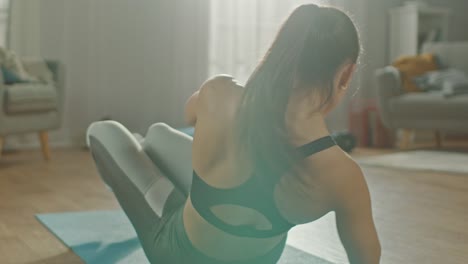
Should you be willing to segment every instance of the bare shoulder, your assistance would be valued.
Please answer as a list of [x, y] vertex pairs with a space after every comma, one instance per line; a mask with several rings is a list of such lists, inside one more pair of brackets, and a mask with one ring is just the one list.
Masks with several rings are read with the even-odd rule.
[[308, 174], [312, 173], [316, 177], [308, 177], [303, 181], [314, 187], [317, 176], [323, 187], [327, 190], [326, 195], [328, 199], [327, 200], [335, 206], [343, 201], [364, 193], [367, 191], [367, 187], [363, 173], [359, 165], [346, 153], [338, 147], [335, 147], [317, 154], [310, 157], [306, 163]]
[[230, 116], [235, 113], [243, 92], [243, 87], [237, 83], [233, 77], [228, 75], [217, 75], [207, 80], [201, 87], [199, 91], [200, 109], [202, 113], [209, 114], [210, 117], [220, 116], [224, 119], [226, 115]]
[[365, 185], [363, 174], [357, 163], [337, 146], [336, 146], [307, 157], [303, 164], [305, 166], [300, 168], [295, 176], [300, 180], [288, 180], [292, 178], [283, 177], [281, 188], [284, 195], [288, 197], [286, 200], [297, 205], [292, 207], [285, 204], [280, 205], [286, 215], [290, 215], [290, 221], [297, 223], [305, 223], [315, 220], [331, 211], [338, 211], [340, 207], [348, 207], [345, 203], [350, 200], [353, 200], [360, 193], [359, 189], [363, 189]]
[[361, 168], [351, 157], [337, 146], [311, 156], [307, 158], [306, 163], [307, 171], [310, 173], [320, 173], [322, 179], [329, 184], [336, 185], [341, 185], [348, 182], [353, 182], [357, 180], [363, 179]]
[[329, 186], [332, 193], [334, 202], [336, 209], [340, 209], [340, 207], [346, 206], [345, 204], [355, 201], [360, 201], [367, 200], [369, 196], [369, 190], [361, 167], [348, 155], [345, 154], [339, 158], [338, 162], [339, 166], [334, 166], [330, 174]]
[[202, 85], [200, 89], [200, 96], [203, 98], [209, 98], [215, 96], [222, 96], [222, 95], [226, 96], [238, 94], [243, 87], [237, 83], [233, 76], [227, 75], [215, 75], [205, 81]]
[[333, 167], [333, 173], [331, 178], [336, 181], [343, 183], [346, 183], [359, 181], [363, 181], [364, 179], [363, 173], [361, 167], [348, 155], [344, 153], [344, 154], [339, 157], [336, 162], [339, 164]]

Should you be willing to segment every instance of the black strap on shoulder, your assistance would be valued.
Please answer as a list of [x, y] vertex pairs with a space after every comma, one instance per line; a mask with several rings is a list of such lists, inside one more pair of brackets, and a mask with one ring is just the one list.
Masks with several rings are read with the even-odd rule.
[[330, 136], [327, 136], [314, 141], [313, 141], [298, 148], [298, 151], [304, 156], [302, 157], [307, 157], [327, 149], [332, 147], [336, 145], [336, 143], [334, 139]]

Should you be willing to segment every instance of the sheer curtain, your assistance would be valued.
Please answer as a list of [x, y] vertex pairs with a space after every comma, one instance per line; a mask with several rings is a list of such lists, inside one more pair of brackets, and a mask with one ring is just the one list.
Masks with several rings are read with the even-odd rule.
[[292, 0], [211, 0], [210, 37], [209, 71], [210, 75], [224, 73], [232, 75], [243, 84], [246, 81], [256, 65], [265, 53], [275, 36], [281, 24], [292, 11], [296, 7], [301, 4], [308, 3], [325, 4], [330, 1]]
[[[36, 57], [40, 56], [40, 49], [41, 35], [40, 20], [41, 0], [11, 0], [10, 15], [8, 29], [4, 29], [9, 32], [7, 46], [14, 51], [21, 57]], [[0, 2], [3, 2], [2, 5], [6, 5], [8, 1], [4, 0], [0, 0]]]

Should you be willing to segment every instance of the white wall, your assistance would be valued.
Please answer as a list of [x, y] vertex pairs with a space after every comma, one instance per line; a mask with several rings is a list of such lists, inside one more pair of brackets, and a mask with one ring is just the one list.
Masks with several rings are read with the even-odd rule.
[[182, 112], [185, 101], [206, 77], [207, 53], [207, 31], [199, 28], [207, 28], [209, 10], [199, 1], [183, 0], [179, 1], [123, 0], [79, 0], [41, 0], [41, 55], [46, 58], [58, 59], [64, 62], [67, 68], [66, 89], [66, 110], [64, 127], [56, 138], [70, 138], [75, 142], [81, 141], [89, 123], [105, 116], [109, 116], [121, 122], [133, 131], [144, 133], [150, 124], [157, 122], [166, 122], [174, 126], [181, 126], [183, 118]]

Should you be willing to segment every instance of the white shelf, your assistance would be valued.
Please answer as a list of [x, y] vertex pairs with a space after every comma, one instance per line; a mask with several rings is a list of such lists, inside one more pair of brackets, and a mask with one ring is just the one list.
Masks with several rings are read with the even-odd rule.
[[409, 12], [415, 12], [424, 15], [447, 15], [451, 14], [451, 10], [447, 8], [436, 7], [428, 6], [415, 6], [410, 5], [406, 6], [403, 6], [390, 9], [390, 13]]
[[411, 55], [415, 55], [419, 53], [422, 46], [426, 41], [446, 41], [448, 36], [449, 22], [451, 12], [448, 8], [435, 7], [427, 5], [405, 5], [390, 10], [390, 32], [389, 63], [391, 63], [400, 56]]

